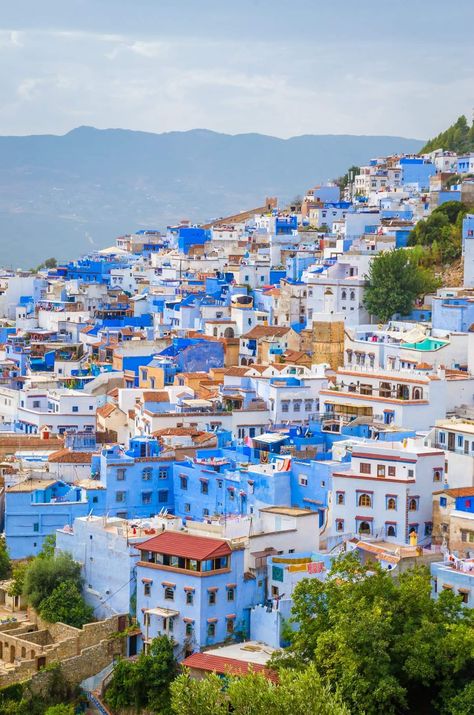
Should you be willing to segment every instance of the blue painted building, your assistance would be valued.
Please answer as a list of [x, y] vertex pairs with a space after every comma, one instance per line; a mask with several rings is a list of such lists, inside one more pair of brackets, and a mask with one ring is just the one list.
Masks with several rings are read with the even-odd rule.
[[94, 507], [103, 511], [105, 491], [100, 488], [90, 490], [58, 480], [35, 480], [31, 479], [7, 488], [5, 495], [5, 535], [11, 559], [20, 559], [37, 554], [41, 549], [45, 537], [66, 525], [71, 526], [75, 518], [87, 515]]
[[[160, 445], [156, 439], [145, 437], [138, 437], [131, 440], [127, 452], [118, 445], [104, 448], [99, 455], [93, 455], [91, 463], [91, 477], [104, 488], [104, 499], [103, 510], [108, 514], [122, 518], [150, 517], [164, 510], [172, 510], [174, 505], [172, 464], [174, 460], [170, 458], [166, 459], [160, 456]], [[94, 508], [94, 513], [99, 513]]]
[[137, 618], [144, 637], [145, 647], [156, 635], [165, 634], [173, 638], [183, 649], [185, 656], [206, 646], [215, 645], [249, 632], [249, 610], [257, 601], [256, 579], [244, 572], [244, 549], [236, 543], [232, 545], [226, 540], [177, 532], [165, 531], [138, 545], [141, 555], [137, 565]]
[[429, 190], [430, 184], [430, 177], [436, 173], [436, 168], [432, 163], [427, 161], [420, 157], [404, 157], [400, 159], [400, 166], [402, 170], [402, 174], [401, 181], [402, 185], [412, 184], [416, 184], [421, 192], [422, 191]]
[[182, 226], [178, 228], [177, 242], [178, 248], [183, 254], [188, 254], [191, 247], [195, 245], [202, 245], [211, 239], [211, 234], [210, 230], [199, 227]]

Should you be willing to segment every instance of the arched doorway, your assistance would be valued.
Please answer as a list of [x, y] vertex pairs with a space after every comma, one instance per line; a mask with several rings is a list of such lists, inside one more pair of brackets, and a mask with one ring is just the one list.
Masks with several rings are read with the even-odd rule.
[[359, 524], [359, 528], [358, 531], [360, 535], [365, 534], [369, 535], [371, 532], [370, 526], [369, 522], [365, 521], [361, 521]]
[[15, 647], [16, 646], [12, 645], [10, 647], [10, 663], [14, 663], [15, 659], [16, 652], [15, 651]]
[[234, 338], [234, 332], [233, 328], [229, 327], [224, 330], [224, 338]]

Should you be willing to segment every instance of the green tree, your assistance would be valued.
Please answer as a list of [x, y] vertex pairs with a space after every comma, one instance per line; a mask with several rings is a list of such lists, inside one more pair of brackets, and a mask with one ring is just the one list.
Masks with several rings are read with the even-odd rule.
[[56, 587], [65, 582], [76, 585], [79, 590], [81, 586], [81, 568], [79, 564], [74, 562], [70, 554], [62, 553], [56, 556], [48, 558], [36, 558], [29, 564], [24, 577], [24, 594], [28, 599], [29, 603], [35, 608], [39, 608], [43, 600], [47, 598], [53, 592]]
[[57, 259], [53, 257], [46, 259], [43, 264], [45, 268], [50, 269], [57, 267]]
[[9, 588], [9, 595], [14, 596], [19, 596], [23, 594], [24, 590], [24, 583], [25, 575], [29, 565], [28, 561], [17, 562], [13, 567], [12, 574], [12, 582]]
[[37, 556], [37, 558], [41, 558], [46, 559], [53, 558], [55, 553], [56, 540], [56, 536], [53, 532], [53, 534], [49, 534], [44, 538], [42, 547]]
[[460, 598], [451, 593], [442, 593], [436, 601], [431, 598], [430, 573], [424, 568], [416, 568], [398, 575], [397, 579], [374, 562], [363, 566], [352, 553], [336, 560], [326, 581], [306, 579], [299, 583], [294, 592], [293, 620], [300, 626], [292, 632], [290, 647], [274, 661], [281, 667], [305, 668], [312, 663], [326, 685], [338, 692], [353, 715], [373, 715], [409, 712], [442, 712], [452, 697], [470, 682], [474, 666], [473, 613], [462, 607]]
[[5, 579], [10, 576], [11, 572], [11, 563], [6, 543], [4, 536], [0, 536], [0, 580]]
[[435, 290], [437, 283], [432, 273], [419, 265], [417, 260], [413, 257], [408, 249], [399, 249], [382, 253], [375, 257], [370, 266], [367, 285], [364, 296], [364, 304], [370, 314], [385, 322], [395, 314], [408, 315], [411, 311], [416, 299]]
[[75, 709], [72, 704], [66, 705], [68, 704], [59, 704], [48, 707], [46, 711], [45, 710], [45, 715], [74, 715]]
[[474, 125], [470, 128], [465, 116], [461, 115], [453, 125], [432, 139], [428, 141], [421, 151], [421, 153], [428, 153], [437, 149], [441, 149], [453, 151], [461, 153], [474, 150]]
[[177, 677], [171, 685], [171, 706], [173, 715], [219, 715], [229, 712], [228, 701], [223, 688], [223, 682], [221, 678], [215, 674], [211, 674], [201, 680], [191, 678], [187, 671]]
[[135, 662], [120, 660], [115, 667], [112, 679], [107, 689], [105, 697], [106, 701], [113, 710], [117, 710], [132, 707], [138, 710], [146, 709], [158, 715], [167, 715], [171, 712], [170, 685], [177, 674], [178, 668], [173, 652], [173, 642], [165, 636], [160, 636], [153, 640], [147, 653], [142, 652]]
[[349, 715], [349, 711], [337, 696], [323, 683], [313, 663], [303, 670], [293, 670], [281, 669], [277, 684], [260, 673], [251, 672], [244, 676], [227, 676], [224, 680], [213, 674], [201, 680], [193, 680], [187, 672], [179, 676], [171, 685], [172, 699], [172, 712], [176, 715], [217, 715], [231, 711], [235, 715], [267, 715], [272, 712], [281, 715], [306, 715], [311, 712], [320, 715]]
[[84, 599], [76, 583], [69, 581], [64, 581], [54, 588], [50, 595], [41, 601], [39, 608], [40, 615], [50, 623], [61, 622], [80, 629], [84, 624], [93, 621], [93, 609], [85, 603]]
[[431, 254], [433, 263], [451, 263], [460, 257], [462, 248], [462, 221], [468, 210], [462, 202], [449, 201], [436, 208], [427, 219], [419, 221], [411, 232], [409, 238], [409, 246], [425, 246]]

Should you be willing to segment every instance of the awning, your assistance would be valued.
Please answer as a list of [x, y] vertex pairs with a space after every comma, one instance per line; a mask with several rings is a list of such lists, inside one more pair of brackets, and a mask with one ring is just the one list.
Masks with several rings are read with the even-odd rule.
[[179, 611], [164, 608], [156, 607], [157, 608], [146, 609], [144, 612], [151, 615], [154, 615], [165, 618], [179, 616]]

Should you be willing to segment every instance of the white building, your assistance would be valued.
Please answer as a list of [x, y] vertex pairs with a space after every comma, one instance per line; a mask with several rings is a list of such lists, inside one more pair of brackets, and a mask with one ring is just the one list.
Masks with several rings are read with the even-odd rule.
[[332, 535], [369, 535], [395, 542], [410, 543], [410, 533], [416, 532], [418, 543], [430, 539], [432, 527], [432, 492], [441, 487], [444, 480], [444, 450], [417, 445], [411, 439], [403, 442], [368, 443], [353, 446], [350, 470], [333, 473], [331, 498], [332, 502], [331, 515]]

